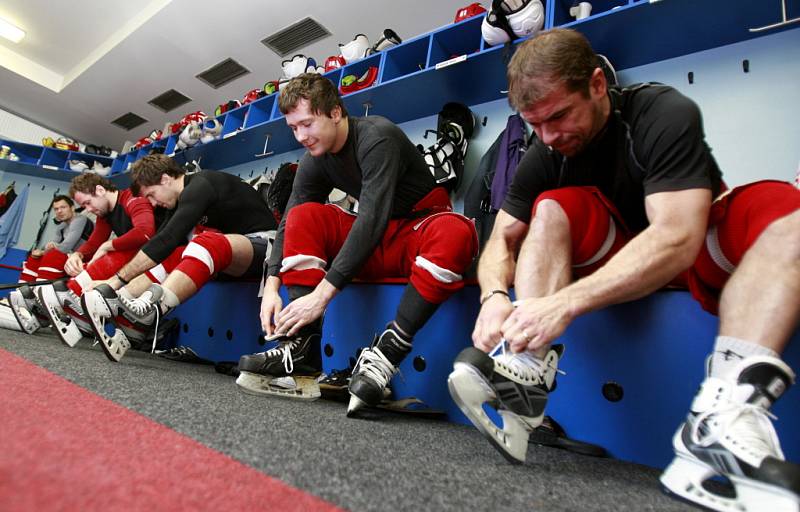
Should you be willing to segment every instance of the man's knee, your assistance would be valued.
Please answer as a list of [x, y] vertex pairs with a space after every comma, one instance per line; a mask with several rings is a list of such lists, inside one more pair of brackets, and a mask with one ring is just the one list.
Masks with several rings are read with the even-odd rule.
[[295, 230], [299, 230], [301, 232], [305, 232], [310, 225], [318, 224], [319, 220], [330, 214], [330, 208], [322, 204], [314, 202], [309, 202], [297, 205], [290, 209], [287, 215], [286, 220], [285, 229], [286, 233], [290, 233], [294, 234]]
[[194, 259], [202, 263], [208, 270], [209, 276], [223, 270], [229, 266], [231, 262], [233, 254], [232, 247], [230, 241], [222, 234], [214, 232], [205, 232], [193, 238], [183, 251], [182, 256], [183, 259]]
[[797, 211], [775, 220], [767, 226], [758, 238], [756, 243], [761, 246], [774, 253], [777, 257], [787, 261], [795, 261], [800, 260], [800, 210]]

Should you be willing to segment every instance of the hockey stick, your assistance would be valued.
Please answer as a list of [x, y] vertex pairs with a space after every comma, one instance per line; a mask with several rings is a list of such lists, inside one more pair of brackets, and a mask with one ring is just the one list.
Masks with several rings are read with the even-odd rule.
[[25, 285], [32, 286], [40, 286], [45, 285], [52, 284], [64, 278], [58, 278], [60, 279], [38, 281], [28, 282], [24, 282], [4, 284], [0, 284], [0, 290], [4, 290], [15, 289], [19, 288]]

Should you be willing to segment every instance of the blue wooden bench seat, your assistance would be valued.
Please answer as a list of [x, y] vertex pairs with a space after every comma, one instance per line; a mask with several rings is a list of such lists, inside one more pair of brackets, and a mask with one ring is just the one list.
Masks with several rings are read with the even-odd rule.
[[[573, 437], [603, 445], [614, 457], [662, 468], [671, 458], [671, 436], [684, 416], [703, 377], [704, 359], [711, 349], [717, 328], [717, 319], [703, 311], [686, 291], [663, 291], [641, 300], [592, 313], [576, 320], [561, 339], [567, 348], [560, 368], [567, 373], [557, 378], [557, 389], [552, 393], [548, 411]], [[471, 343], [470, 336], [478, 310], [478, 287], [468, 286], [445, 303], [415, 338], [413, 351], [401, 365], [401, 374], [391, 384], [397, 398], [416, 397], [431, 406], [445, 411], [452, 422], [468, 423], [448, 395], [446, 380], [456, 355]], [[216, 361], [236, 361], [240, 355], [263, 350], [258, 317], [257, 283], [211, 283], [175, 312], [183, 323], [178, 343], [193, 347], [200, 356]], [[345, 288], [331, 303], [326, 313], [323, 335], [323, 369], [327, 372], [348, 366], [359, 347], [367, 345], [393, 316], [404, 287], [402, 283], [364, 284], [354, 283]], [[800, 460], [800, 410], [800, 392], [795, 385], [773, 409], [779, 420], [775, 423], [788, 459]], [[796, 371], [800, 371], [800, 333], [796, 334], [784, 358]]]

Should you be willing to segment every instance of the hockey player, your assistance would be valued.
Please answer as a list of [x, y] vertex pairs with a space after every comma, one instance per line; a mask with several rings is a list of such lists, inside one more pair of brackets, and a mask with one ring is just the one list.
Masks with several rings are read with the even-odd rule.
[[92, 173], [86, 173], [75, 177], [71, 182], [69, 193], [79, 205], [96, 216], [97, 225], [89, 239], [67, 258], [63, 268], [72, 278], [65, 282], [61, 281], [37, 288], [37, 295], [62, 343], [72, 347], [85, 335], [92, 336], [92, 331], [80, 301], [83, 292], [90, 289], [94, 280], [109, 278], [135, 255], [136, 251], [155, 234], [154, 209], [147, 200], [135, 197], [129, 189], [120, 190], [108, 179]]
[[[477, 244], [474, 227], [468, 219], [452, 212], [448, 194], [436, 185], [419, 151], [396, 125], [381, 117], [350, 118], [332, 82], [318, 74], [302, 74], [280, 89], [279, 107], [295, 137], [307, 150], [298, 167], [286, 217], [282, 220], [268, 266], [268, 274], [261, 309], [261, 323], [266, 334], [277, 337], [278, 348], [240, 358], [240, 385], [253, 391], [282, 393], [274, 381], [288, 376], [319, 374], [322, 314], [332, 298], [354, 278], [410, 277], [396, 314], [372, 345], [362, 351], [349, 383], [350, 400], [348, 416], [365, 405], [377, 405], [398, 366], [411, 349], [412, 338], [446, 298], [463, 287], [463, 274], [475, 256]], [[334, 186], [360, 201], [357, 216], [325, 202]], [[284, 308], [278, 292], [281, 283], [287, 286], [291, 302]], [[313, 397], [319, 389], [301, 389], [300, 397]]]
[[[107, 321], [138, 331], [145, 331], [157, 326], [161, 317], [189, 298], [217, 273], [238, 277], [261, 277], [268, 244], [268, 234], [276, 228], [275, 222], [259, 193], [236, 176], [222, 172], [210, 171], [188, 174], [167, 156], [155, 154], [146, 156], [135, 163], [131, 172], [133, 187], [150, 203], [173, 211], [169, 219], [129, 262], [110, 278], [83, 296], [83, 304], [95, 334], [100, 340], [107, 357], [112, 361], [119, 361], [131, 345], [124, 330], [117, 329], [112, 336], [104, 328]], [[193, 231], [194, 235], [188, 245], [182, 246]]]
[[[75, 213], [73, 200], [64, 194], [53, 197], [51, 205], [54, 212], [54, 220], [57, 224], [53, 239], [47, 243], [43, 249], [33, 249], [24, 263], [19, 282], [24, 283], [57, 279], [64, 276], [64, 265], [70, 252], [77, 246], [87, 240], [92, 231], [93, 223], [84, 215]], [[23, 331], [29, 334], [35, 332], [42, 322], [47, 323], [44, 311], [36, 301], [35, 291], [30, 287], [24, 285], [8, 294], [11, 308]]]
[[[458, 357], [449, 380], [451, 394], [476, 427], [512, 462], [524, 461], [528, 433], [540, 423], [560, 354], [551, 344], [578, 315], [643, 296], [685, 276], [691, 292], [704, 308], [720, 315], [720, 331], [708, 361], [707, 376], [673, 442], [676, 458], [660, 478], [666, 488], [680, 497], [717, 510], [798, 509], [799, 466], [785, 461], [769, 417], [769, 407], [795, 379], [794, 373], [780, 357], [800, 318], [800, 192], [787, 182], [763, 181], [724, 192], [721, 174], [705, 140], [698, 106], [669, 86], [647, 84], [609, 91], [589, 43], [578, 32], [556, 29], [522, 43], [508, 65], [509, 101], [532, 126], [538, 138], [522, 159], [478, 268], [483, 302], [472, 337], [476, 348], [467, 349]], [[714, 474], [726, 476], [737, 489], [736, 498], [715, 495], [701, 484]], [[480, 407], [486, 401], [498, 408], [504, 420], [504, 432], [496, 428]], [[512, 304], [507, 291], [513, 282], [517, 301]]]

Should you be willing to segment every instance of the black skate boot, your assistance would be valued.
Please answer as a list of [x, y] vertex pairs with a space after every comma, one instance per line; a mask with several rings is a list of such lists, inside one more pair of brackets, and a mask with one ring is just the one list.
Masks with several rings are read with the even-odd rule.
[[[666, 492], [707, 508], [722, 511], [781, 510], [800, 511], [800, 466], [786, 461], [770, 419], [769, 408], [795, 380], [794, 372], [782, 360], [767, 356], [747, 357], [736, 365], [725, 378], [707, 377], [692, 404], [689, 415], [672, 439], [676, 456], [660, 478]], [[703, 486], [704, 481], [715, 476], [722, 476], [728, 479], [737, 492], [735, 497], [720, 496]]]
[[[563, 353], [563, 345], [552, 346], [542, 361], [528, 352], [516, 354], [506, 349], [506, 342], [502, 341], [489, 355], [474, 347], [464, 349], [455, 360], [453, 372], [448, 376], [448, 387], [454, 401], [473, 424], [510, 463], [519, 464], [525, 461], [530, 433], [542, 423], [549, 392], [553, 390], [558, 363]], [[503, 421], [503, 428], [497, 427], [482, 408], [484, 402], [497, 410]]]
[[321, 336], [318, 326], [312, 328], [303, 328], [297, 335], [290, 337], [283, 335], [272, 336], [268, 341], [277, 341], [278, 346], [268, 351], [242, 356], [239, 361], [239, 376], [236, 382], [244, 392], [253, 394], [278, 396], [308, 400], [320, 398], [320, 390], [316, 378], [321, 372], [321, 355], [320, 348]]
[[384, 392], [392, 377], [397, 373], [399, 364], [411, 350], [411, 344], [403, 339], [392, 327], [387, 327], [385, 331], [373, 341], [371, 347], [362, 350], [353, 372], [348, 388], [350, 396], [347, 412], [348, 417], [354, 416], [358, 410], [366, 406], [375, 407], [386, 397]]

